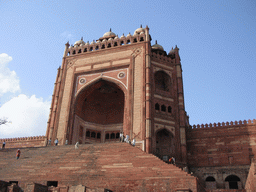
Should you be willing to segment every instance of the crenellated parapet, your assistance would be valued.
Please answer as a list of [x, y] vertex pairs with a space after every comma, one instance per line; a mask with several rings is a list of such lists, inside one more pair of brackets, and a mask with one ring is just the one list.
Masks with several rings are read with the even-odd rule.
[[94, 39], [90, 44], [89, 41], [87, 43], [75, 44], [73, 47], [71, 44], [67, 50], [67, 55], [65, 56], [73, 56], [79, 54], [86, 53], [94, 51], [116, 47], [124, 46], [128, 44], [134, 44], [145, 41], [146, 37], [145, 33], [143, 32], [139, 33], [141, 34], [137, 34], [131, 35], [130, 33], [125, 37], [123, 34], [120, 38], [117, 36], [116, 35], [113, 39], [112, 37], [101, 40], [100, 39], [95, 42]]
[[0, 143], [4, 141], [10, 141], [14, 142], [17, 141], [32, 140], [40, 140], [45, 139], [45, 136], [32, 136], [30, 137], [24, 137], [10, 138], [0, 139]]
[[189, 126], [189, 129], [202, 129], [206, 128], [204, 129], [213, 128], [224, 128], [232, 126], [250, 125], [256, 125], [256, 120], [254, 119], [252, 120], [245, 121], [247, 120], [241, 121], [242, 120], [238, 121], [224, 122], [220, 123], [219, 121], [219, 123], [201, 124], [201, 125], [199, 124], [191, 126]]
[[0, 143], [2, 144], [5, 140], [6, 144], [5, 148], [16, 148], [33, 147], [41, 147], [46, 145], [47, 140], [46, 136], [32, 136], [30, 137], [26, 137], [8, 138], [4, 138], [0, 139]]

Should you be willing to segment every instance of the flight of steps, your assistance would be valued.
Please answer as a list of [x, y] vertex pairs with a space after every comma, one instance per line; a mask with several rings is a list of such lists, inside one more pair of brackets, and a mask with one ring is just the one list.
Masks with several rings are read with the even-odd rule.
[[115, 191], [174, 191], [180, 189], [180, 191], [200, 191], [198, 184], [197, 179], [173, 165], [167, 164], [151, 154], [146, 153], [137, 148], [125, 143], [107, 143], [102, 144], [93, 144], [79, 145], [79, 149], [75, 149], [74, 145], [44, 147], [38, 148], [21, 148], [21, 157], [17, 160], [15, 156], [16, 149], [7, 149], [0, 151], [0, 180], [5, 181], [18, 181], [20, 187], [24, 188], [28, 182], [33, 182], [46, 185], [48, 181], [58, 181], [58, 186], [75, 186], [81, 184], [90, 188], [106, 188]]

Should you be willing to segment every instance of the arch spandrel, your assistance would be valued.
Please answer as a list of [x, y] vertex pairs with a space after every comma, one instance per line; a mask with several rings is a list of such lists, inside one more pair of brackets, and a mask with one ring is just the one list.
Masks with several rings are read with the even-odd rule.
[[155, 135], [160, 131], [164, 129], [168, 130], [173, 136], [174, 138], [175, 134], [175, 127], [166, 125], [159, 124], [155, 123], [154, 125], [154, 129]]
[[85, 75], [81, 75], [77, 77], [76, 82], [75, 97], [77, 97], [80, 93], [82, 91], [91, 85], [101, 80], [105, 80], [114, 83], [126, 94], [126, 92], [128, 88], [128, 70], [127, 68], [125, 69], [121, 69], [117, 70], [91, 74]]

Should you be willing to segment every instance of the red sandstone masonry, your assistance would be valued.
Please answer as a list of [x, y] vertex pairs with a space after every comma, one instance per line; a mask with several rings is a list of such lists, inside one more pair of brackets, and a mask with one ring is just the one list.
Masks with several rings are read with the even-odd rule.
[[30, 137], [24, 137], [12, 138], [0, 139], [1, 146], [4, 141], [6, 142], [5, 148], [16, 148], [33, 147], [40, 147], [45, 146], [47, 141], [45, 136], [34, 136]]
[[198, 191], [199, 186], [196, 178], [190, 175], [178, 168], [172, 165], [168, 165], [154, 156], [146, 153], [125, 143], [116, 143], [108, 144], [80, 145], [78, 150], [74, 150], [74, 146], [64, 146], [37, 148], [27, 148], [21, 149], [22, 155], [19, 160], [15, 160], [15, 149], [7, 149], [0, 152], [0, 163], [1, 171], [0, 180], [9, 181], [19, 181], [19, 185], [24, 188], [27, 182], [34, 182], [45, 186], [47, 181], [58, 181], [58, 185], [63, 186], [75, 186], [81, 184], [90, 188], [107, 188], [114, 191], [165, 191], [169, 189], [185, 188], [194, 191]]
[[[256, 122], [255, 118], [252, 122], [251, 120], [246, 121], [232, 122], [213, 124], [209, 124], [193, 126], [189, 128], [187, 133], [188, 153], [188, 161], [190, 166], [195, 166], [199, 167], [204, 166], [214, 166], [237, 165], [250, 165], [250, 158], [256, 154]], [[209, 161], [209, 158], [212, 158], [212, 162]]]

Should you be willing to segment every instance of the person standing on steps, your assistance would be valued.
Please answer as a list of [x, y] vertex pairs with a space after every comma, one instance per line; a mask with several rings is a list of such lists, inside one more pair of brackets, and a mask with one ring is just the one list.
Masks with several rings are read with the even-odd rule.
[[58, 138], [56, 138], [54, 142], [56, 147], [58, 144]]
[[132, 140], [132, 146], [135, 146], [136, 141], [135, 138]]
[[121, 131], [120, 136], [120, 142], [123, 142], [123, 133]]
[[2, 145], [2, 149], [6, 148], [5, 147], [5, 143], [6, 145], [5, 141], [5, 139]]
[[129, 143], [129, 135], [126, 135], [126, 142]]
[[16, 158], [19, 159], [21, 152], [19, 148], [16, 153]]

